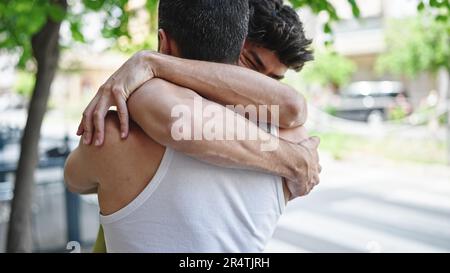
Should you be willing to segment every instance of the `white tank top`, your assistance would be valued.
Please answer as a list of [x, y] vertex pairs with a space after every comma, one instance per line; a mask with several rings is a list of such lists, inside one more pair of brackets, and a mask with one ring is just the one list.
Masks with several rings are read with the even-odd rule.
[[100, 215], [100, 221], [104, 229], [107, 251], [112, 252], [261, 252], [272, 235], [278, 220], [285, 207], [285, 203], [281, 178], [271, 175], [258, 172], [219, 167], [204, 163], [166, 147], [165, 154], [155, 175], [147, 186], [130, 204], [113, 214], [105, 216]]

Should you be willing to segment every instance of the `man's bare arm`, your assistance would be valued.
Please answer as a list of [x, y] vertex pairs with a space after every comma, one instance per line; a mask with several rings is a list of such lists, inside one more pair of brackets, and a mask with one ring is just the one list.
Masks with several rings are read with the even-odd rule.
[[280, 110], [278, 127], [283, 128], [291, 128], [300, 126], [305, 123], [307, 116], [307, 106], [305, 98], [293, 88], [276, 80], [250, 69], [233, 65], [184, 59], [148, 51], [142, 51], [140, 54], [149, 64], [154, 76], [171, 82], [177, 85], [193, 90], [209, 100], [225, 105], [242, 105], [246, 106], [251, 105], [257, 106], [264, 105], [278, 105]]
[[307, 115], [307, 107], [304, 97], [291, 87], [257, 72], [238, 66], [187, 60], [182, 59], [147, 51], [142, 51], [137, 53], [130, 59], [106, 81], [84, 112], [77, 134], [83, 135], [84, 143], [89, 145], [93, 142], [100, 147], [104, 140], [104, 119], [108, 110], [112, 106], [117, 106], [121, 127], [122, 137], [126, 138], [128, 131], [128, 121], [129, 115], [126, 103], [129, 96], [138, 88], [147, 81], [157, 76], [181, 86], [186, 87], [197, 92], [204, 97], [222, 104], [237, 105], [279, 105], [280, 113], [278, 127], [285, 128], [297, 127], [305, 123]]
[[[307, 141], [303, 144], [298, 145], [275, 137], [267, 133], [243, 117], [228, 109], [216, 103], [207, 100], [192, 91], [158, 79], [153, 79], [142, 86], [129, 98], [128, 105], [132, 119], [151, 137], [159, 143], [196, 158], [219, 166], [241, 168], [261, 171], [278, 175], [289, 179], [288, 186], [294, 197], [301, 196], [308, 193], [319, 181], [318, 174], [319, 167], [316, 152], [318, 140], [314, 138]], [[201, 114], [206, 107], [213, 106], [218, 107], [223, 110], [226, 116], [225, 120], [233, 120], [237, 126], [233, 134], [233, 140], [200, 140], [188, 139], [174, 140], [172, 127], [176, 121], [171, 114], [174, 107], [182, 105], [186, 107], [193, 113], [199, 109], [194, 109], [194, 100], [201, 100], [202, 107]], [[237, 133], [242, 131], [255, 132], [263, 138], [256, 140], [238, 140]], [[261, 146], [268, 143], [260, 139], [268, 139], [274, 143], [278, 143], [278, 147], [272, 151], [262, 151]], [[205, 120], [201, 123], [190, 122], [192, 133], [196, 130], [203, 132], [203, 126], [209, 121]]]

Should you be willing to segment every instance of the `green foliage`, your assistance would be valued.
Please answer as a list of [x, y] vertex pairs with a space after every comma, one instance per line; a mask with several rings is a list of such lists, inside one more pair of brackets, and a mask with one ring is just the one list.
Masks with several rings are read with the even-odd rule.
[[[337, 13], [336, 9], [333, 5], [330, 0], [289, 0], [293, 7], [296, 8], [309, 7], [314, 13], [318, 14], [322, 12], [327, 13], [329, 20], [324, 25], [324, 32], [332, 34], [333, 30], [332, 27], [332, 23], [340, 19]], [[443, 22], [449, 22], [450, 14], [450, 0], [420, 0], [417, 7], [418, 11], [428, 13], [432, 15], [436, 21]], [[356, 1], [357, 0], [347, 0], [347, 1], [351, 8], [354, 17], [358, 18], [360, 15], [360, 10]]]
[[400, 121], [407, 117], [407, 113], [403, 107], [397, 106], [390, 110], [388, 114], [388, 119], [393, 122]]
[[[43, 26], [48, 19], [55, 21], [59, 21], [68, 20], [73, 41], [78, 42], [86, 42], [82, 30], [85, 15], [91, 12], [96, 12], [104, 14], [103, 28], [102, 32], [105, 37], [110, 38], [117, 39], [123, 36], [129, 36], [128, 29], [128, 20], [134, 13], [127, 8], [128, 0], [91, 0], [69, 1], [68, 11], [63, 10], [55, 1], [47, 0], [2, 0], [0, 3], [0, 48], [4, 48], [13, 51], [21, 53], [21, 58], [19, 64], [22, 68], [28, 60], [32, 57], [31, 44], [31, 39]], [[148, 0], [147, 3], [153, 3], [148, 7], [156, 9], [155, 0]]]
[[[117, 40], [122, 37], [129, 37], [128, 26], [130, 18], [134, 15], [134, 11], [128, 8], [128, 0], [77, 0], [69, 1], [69, 10], [65, 11], [52, 0], [1, 0], [0, 5], [0, 47], [21, 52], [22, 56], [19, 64], [24, 65], [32, 56], [30, 40], [32, 36], [41, 29], [48, 17], [56, 21], [67, 20], [70, 24], [73, 41], [80, 42], [86, 42], [82, 31], [84, 15], [91, 12], [102, 13], [104, 19], [102, 32], [105, 37]], [[330, 0], [288, 0], [294, 8], [308, 7], [316, 14], [323, 12], [328, 14], [329, 20], [324, 26], [324, 32], [332, 33], [332, 22], [340, 20], [336, 10]], [[428, 0], [419, 2], [418, 9], [432, 13], [438, 21], [448, 22], [450, 6], [450, 0]], [[157, 19], [157, 10], [158, 0], [145, 0], [145, 7], [150, 15], [152, 32], [156, 31]], [[347, 0], [355, 17], [359, 17], [360, 13], [356, 0]], [[155, 41], [149, 38], [143, 46], [154, 47]], [[124, 50], [134, 50], [134, 47], [128, 47]]]
[[338, 88], [346, 84], [350, 81], [352, 76], [356, 69], [356, 65], [350, 60], [340, 55], [333, 51], [329, 50], [323, 50], [315, 53], [315, 61], [307, 64], [301, 74], [301, 75], [306, 82], [318, 84], [322, 86], [331, 86], [335, 88]]
[[16, 75], [16, 80], [13, 88], [15, 92], [27, 98], [30, 98], [32, 93], [35, 82], [35, 75], [29, 72], [20, 70]]
[[[0, 48], [4, 48], [18, 52], [23, 54], [19, 64], [23, 67], [28, 60], [32, 57], [31, 46], [31, 37], [40, 30], [48, 18], [50, 18], [55, 21], [61, 21], [65, 20], [69, 23], [73, 41], [78, 42], [86, 42], [85, 38], [82, 32], [84, 17], [87, 13], [95, 12], [102, 14], [104, 19], [102, 33], [104, 37], [113, 39], [119, 41], [129, 37], [128, 26], [129, 21], [136, 12], [128, 8], [128, 0], [79, 0], [69, 1], [68, 11], [63, 10], [54, 0], [2, 0], [0, 3]], [[329, 14], [330, 22], [335, 21], [339, 19], [335, 7], [327, 0], [290, 0], [289, 2], [296, 8], [308, 6], [316, 13], [325, 12]], [[157, 21], [157, 10], [158, 0], [146, 0], [145, 7], [150, 15], [152, 32], [156, 31]], [[347, 0], [352, 9], [355, 16], [359, 16], [359, 10], [355, 0]], [[148, 38], [142, 46], [155, 47], [155, 39]], [[325, 31], [330, 32], [332, 31], [330, 23], [325, 24]], [[133, 46], [126, 45], [125, 50], [128, 51], [137, 49]]]
[[42, 28], [46, 21], [47, 17], [49, 17], [55, 20], [60, 20], [65, 17], [65, 13], [60, 6], [54, 5], [51, 1], [39, 0], [32, 1], [22, 0], [4, 0], [0, 2], [0, 48], [5, 48], [9, 50], [18, 50], [22, 52], [22, 57], [19, 63], [23, 65], [27, 59], [31, 58], [31, 37]]
[[131, 54], [135, 53], [140, 50], [144, 49], [153, 50], [157, 50], [158, 44], [158, 39], [155, 33], [151, 33], [154, 35], [149, 35], [143, 42], [139, 43], [135, 43], [129, 38], [121, 39], [121, 41], [115, 44], [113, 48], [118, 50], [126, 54]]
[[334, 116], [338, 115], [337, 114], [337, 108], [333, 106], [329, 105], [328, 105], [324, 107], [323, 111], [328, 114]]
[[426, 12], [430, 14], [434, 17], [436, 21], [443, 22], [448, 22], [450, 17], [450, 0], [426, 0], [428, 1], [421, 0], [418, 5], [417, 8], [419, 12]]
[[340, 160], [353, 157], [381, 157], [398, 162], [412, 162], [426, 164], [446, 164], [446, 155], [445, 142], [434, 139], [407, 139], [394, 135], [390, 135], [380, 138], [371, 138], [366, 136], [349, 134], [338, 132], [310, 132], [311, 135], [319, 136], [321, 139], [319, 150], [331, 154], [336, 160]]
[[386, 39], [387, 51], [378, 58], [376, 65], [377, 72], [381, 74], [387, 72], [397, 75], [403, 75], [412, 78], [422, 72], [426, 71], [434, 73], [443, 67], [450, 71], [450, 21], [435, 20], [432, 16], [428, 16], [424, 14], [413, 18], [392, 20], [388, 25]]

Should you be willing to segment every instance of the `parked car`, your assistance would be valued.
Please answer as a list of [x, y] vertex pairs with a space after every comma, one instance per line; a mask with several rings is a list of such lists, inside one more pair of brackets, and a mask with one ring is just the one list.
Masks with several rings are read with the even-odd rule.
[[380, 122], [388, 119], [394, 111], [401, 111], [406, 115], [411, 114], [411, 105], [408, 101], [408, 97], [405, 88], [401, 82], [391, 81], [360, 81], [358, 82], [354, 82], [341, 90], [338, 99], [335, 103], [335, 115], [339, 117], [351, 120], [367, 122]]

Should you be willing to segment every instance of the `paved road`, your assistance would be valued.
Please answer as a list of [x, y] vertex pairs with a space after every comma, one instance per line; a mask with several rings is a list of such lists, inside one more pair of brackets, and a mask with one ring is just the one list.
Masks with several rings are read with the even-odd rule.
[[310, 196], [292, 202], [287, 208], [266, 250], [268, 252], [450, 252], [450, 169], [444, 166], [400, 165], [377, 160], [358, 159], [348, 162], [336, 162], [329, 159], [323, 159], [325, 166], [321, 184]]

